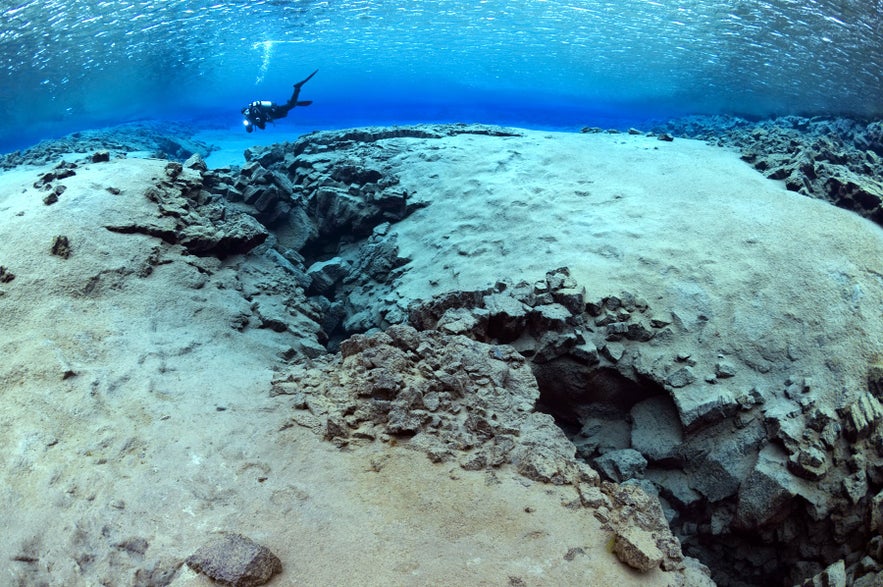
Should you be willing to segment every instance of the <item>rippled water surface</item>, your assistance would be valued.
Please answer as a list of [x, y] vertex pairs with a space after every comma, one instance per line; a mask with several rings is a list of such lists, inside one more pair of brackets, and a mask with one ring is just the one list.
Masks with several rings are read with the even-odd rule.
[[175, 119], [218, 117], [236, 122], [239, 106], [253, 99], [286, 100], [292, 83], [319, 67], [320, 73], [305, 89], [315, 106], [298, 114], [300, 120], [316, 125], [440, 119], [568, 126], [591, 122], [592, 117], [662, 116], [689, 112], [882, 114], [883, 110], [883, 0], [615, 0], [509, 0], [303, 1], [212, 2], [201, 0], [111, 1], [79, 0], [2, 1], [0, 111], [4, 116], [0, 141], [149, 116]]

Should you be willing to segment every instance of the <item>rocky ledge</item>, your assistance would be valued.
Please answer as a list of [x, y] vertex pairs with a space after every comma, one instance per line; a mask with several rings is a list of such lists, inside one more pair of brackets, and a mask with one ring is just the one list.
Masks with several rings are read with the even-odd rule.
[[862, 121], [844, 118], [785, 116], [767, 120], [751, 121], [737, 117], [719, 116], [693, 116], [673, 120], [656, 128], [656, 132], [703, 140], [709, 143], [741, 150], [743, 159], [769, 178], [783, 181], [789, 190], [826, 201], [852, 211], [883, 225], [883, 147], [883, 121]]
[[9, 169], [22, 165], [44, 165], [57, 162], [61, 157], [71, 154], [87, 154], [99, 151], [107, 152], [110, 157], [125, 157], [128, 153], [143, 152], [153, 157], [181, 162], [195, 154], [206, 157], [214, 150], [212, 146], [193, 138], [197, 131], [195, 127], [180, 123], [166, 122], [137, 122], [103, 129], [89, 130], [72, 133], [62, 138], [42, 141], [36, 145], [22, 151], [16, 151], [0, 156], [0, 169]]

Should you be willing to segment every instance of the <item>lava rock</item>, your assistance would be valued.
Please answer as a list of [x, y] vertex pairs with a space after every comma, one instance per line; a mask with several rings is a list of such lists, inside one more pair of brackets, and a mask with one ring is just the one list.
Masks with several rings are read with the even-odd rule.
[[602, 473], [609, 479], [616, 482], [620, 482], [630, 479], [642, 478], [647, 466], [647, 461], [641, 453], [633, 449], [623, 449], [608, 452], [595, 459], [593, 463], [598, 469]]
[[186, 559], [186, 564], [197, 573], [204, 574], [215, 582], [233, 587], [253, 587], [266, 584], [277, 574], [282, 572], [282, 564], [279, 558], [267, 548], [240, 534], [234, 533], [225, 533], [220, 537], [212, 540], [202, 546], [192, 555]]
[[675, 405], [685, 432], [690, 433], [704, 426], [720, 421], [733, 415], [738, 410], [739, 404], [729, 391], [705, 386], [701, 387], [679, 390], [673, 394]]
[[341, 257], [334, 257], [325, 261], [317, 262], [313, 264], [307, 269], [306, 274], [311, 280], [311, 290], [318, 294], [322, 294], [334, 288], [337, 283], [344, 278], [349, 269], [349, 265]]
[[678, 456], [678, 449], [683, 443], [684, 438], [683, 429], [676, 409], [670, 398], [663, 396], [656, 396], [635, 404], [630, 411], [632, 421], [631, 440], [631, 446], [649, 460], [655, 462], [676, 460]]
[[795, 495], [795, 480], [786, 469], [787, 457], [782, 449], [773, 444], [768, 444], [760, 453], [752, 471], [741, 485], [739, 489], [736, 511], [733, 522], [736, 528], [751, 530], [775, 522], [784, 510], [786, 505]]
[[64, 259], [68, 259], [71, 254], [71, 246], [68, 237], [63, 235], [59, 235], [54, 237], [50, 252], [53, 255], [58, 256]]
[[871, 431], [880, 421], [883, 416], [883, 406], [878, 399], [868, 392], [860, 396], [857, 400], [846, 408], [844, 416], [845, 432], [848, 439], [853, 442], [868, 435]]
[[620, 561], [641, 572], [646, 572], [659, 567], [663, 559], [663, 555], [651, 533], [636, 527], [627, 527], [615, 533], [613, 549]]

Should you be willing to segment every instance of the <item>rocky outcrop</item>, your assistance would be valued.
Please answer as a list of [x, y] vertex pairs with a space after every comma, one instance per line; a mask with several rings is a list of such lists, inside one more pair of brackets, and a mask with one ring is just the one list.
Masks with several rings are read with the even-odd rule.
[[64, 156], [73, 153], [91, 154], [92, 162], [100, 162], [125, 156], [135, 152], [147, 153], [152, 157], [182, 162], [195, 154], [206, 157], [216, 148], [192, 137], [199, 130], [186, 124], [166, 122], [159, 123], [139, 122], [101, 129], [76, 132], [58, 139], [45, 140], [23, 151], [16, 151], [0, 156], [0, 169], [10, 169], [22, 165], [44, 165], [58, 161]]
[[318, 132], [306, 135], [295, 141], [245, 151], [246, 164], [239, 168], [200, 170], [203, 190], [228, 202], [230, 209], [247, 213], [272, 231], [271, 249], [301, 280], [321, 314], [322, 342], [332, 351], [349, 335], [405, 321], [405, 306], [389, 302], [390, 286], [409, 260], [400, 257], [393, 225], [429, 202], [399, 187], [399, 179], [386, 162], [407, 147], [407, 139], [438, 139], [459, 134], [514, 136], [517, 131], [487, 125], [421, 125], [410, 127], [381, 127]]
[[293, 422], [309, 428], [339, 446], [379, 442], [405, 444], [423, 452], [434, 462], [456, 462], [465, 470], [493, 470], [508, 464], [527, 478], [547, 483], [573, 485], [579, 492], [581, 505], [591, 509], [611, 532], [622, 561], [644, 572], [657, 567], [670, 570], [683, 568], [684, 557], [677, 539], [671, 534], [658, 502], [637, 486], [623, 487], [608, 482], [599, 487], [598, 474], [585, 462], [575, 458], [575, 448], [550, 416], [534, 409], [541, 392], [524, 356], [508, 345], [487, 344], [437, 330], [419, 331], [408, 325], [397, 325], [374, 335], [356, 335], [343, 343], [339, 354], [319, 358], [310, 365], [295, 366], [273, 381], [272, 394], [292, 396]]
[[845, 118], [785, 116], [763, 121], [750, 121], [736, 117], [718, 116], [692, 116], [670, 121], [654, 130], [708, 141], [714, 144], [741, 149], [743, 159], [769, 178], [783, 181], [789, 190], [827, 201], [835, 205], [855, 212], [879, 224], [883, 224], [883, 136], [883, 121], [866, 122]]
[[[782, 381], [773, 373], [747, 369], [732, 358], [703, 351], [695, 325], [686, 316], [652, 307], [644, 300], [628, 292], [592, 301], [564, 269], [557, 269], [536, 284], [500, 282], [484, 291], [454, 292], [411, 307], [410, 322], [417, 328], [470, 337], [494, 346], [506, 342], [519, 351], [537, 378], [540, 394], [537, 407], [553, 415], [575, 444], [578, 457], [594, 466], [608, 481], [637, 485], [658, 496], [686, 552], [712, 566], [721, 585], [797, 583], [842, 559], [851, 580], [880, 570], [880, 561], [866, 546], [880, 528], [883, 481], [883, 442], [879, 368], [869, 369], [869, 390], [849, 395], [854, 399], [838, 409], [819, 400], [811, 378], [793, 375]], [[656, 556], [652, 549], [636, 555], [641, 535], [623, 537], [615, 543], [620, 555], [639, 568]]]
[[204, 190], [201, 176], [196, 170], [184, 168], [180, 163], [170, 162], [165, 167], [165, 177], [159, 178], [155, 185], [148, 189], [145, 195], [156, 207], [157, 213], [155, 217], [134, 216], [125, 223], [105, 224], [106, 229], [124, 234], [139, 233], [157, 237], [170, 244], [180, 244], [193, 254], [223, 257], [246, 253], [264, 241], [269, 235], [267, 229], [249, 215], [229, 209], [219, 198]]

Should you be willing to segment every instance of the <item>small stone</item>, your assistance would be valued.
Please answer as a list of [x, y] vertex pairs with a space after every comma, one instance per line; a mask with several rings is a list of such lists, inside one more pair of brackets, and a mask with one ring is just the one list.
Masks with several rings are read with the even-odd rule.
[[195, 553], [186, 559], [186, 564], [196, 572], [205, 575], [217, 583], [239, 587], [250, 587], [264, 585], [274, 576], [282, 571], [282, 564], [279, 558], [267, 548], [240, 534], [226, 533], [200, 547]]
[[594, 365], [600, 362], [598, 350], [594, 344], [590, 342], [584, 342], [586, 343], [576, 345], [569, 354], [582, 363], [589, 365]]
[[847, 583], [845, 564], [844, 560], [839, 560], [828, 567], [820, 573], [803, 583], [805, 585], [824, 587], [846, 587]]
[[325, 261], [317, 262], [311, 265], [306, 272], [312, 281], [311, 289], [317, 293], [322, 294], [332, 289], [347, 273], [349, 269], [349, 264], [340, 257], [334, 257]]
[[5, 266], [0, 266], [0, 283], [6, 283], [11, 282], [15, 278], [15, 274], [11, 273]]
[[625, 353], [625, 348], [622, 344], [614, 342], [609, 342], [603, 347], [602, 352], [603, 356], [614, 363], [621, 360]]
[[620, 482], [630, 479], [642, 477], [646, 469], [648, 463], [645, 457], [639, 451], [629, 448], [608, 452], [594, 460], [595, 467], [603, 473], [607, 478], [616, 482]]
[[674, 388], [682, 388], [694, 382], [697, 378], [689, 367], [684, 367], [677, 370], [667, 376], [665, 380], [666, 384]]
[[100, 150], [92, 154], [91, 159], [92, 163], [109, 162], [110, 158], [110, 153], [106, 150]]
[[54, 237], [51, 249], [51, 254], [67, 260], [71, 254], [71, 246], [68, 237], [63, 235], [58, 235]]
[[671, 320], [654, 315], [650, 317], [650, 323], [651, 327], [659, 329], [659, 328], [663, 328], [671, 324]]
[[183, 167], [203, 172], [207, 171], [207, 165], [203, 159], [198, 153], [194, 153], [183, 163]]
[[629, 527], [615, 533], [613, 549], [620, 561], [641, 572], [647, 572], [659, 566], [663, 558], [663, 553], [658, 547], [651, 533], [636, 527]]
[[717, 377], [722, 379], [734, 377], [736, 375], [736, 371], [735, 367], [731, 364], [727, 362], [718, 362], [715, 366], [715, 374]]

